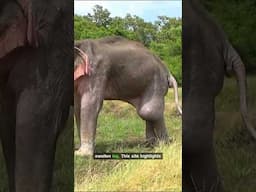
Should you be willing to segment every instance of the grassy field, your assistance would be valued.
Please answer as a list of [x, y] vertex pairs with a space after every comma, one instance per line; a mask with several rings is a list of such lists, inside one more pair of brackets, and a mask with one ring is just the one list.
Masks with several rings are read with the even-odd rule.
[[[82, 157], [75, 157], [75, 191], [116, 191], [120, 192], [143, 191], [166, 191], [181, 192], [181, 117], [176, 114], [173, 95], [173, 90], [170, 90], [166, 98], [166, 103], [165, 118], [169, 133], [172, 139], [172, 143], [168, 146], [161, 145], [154, 149], [150, 148], [146, 148], [142, 145], [145, 140], [145, 126], [143, 121], [138, 116], [134, 108], [123, 102], [117, 101], [110, 101], [104, 102], [104, 105], [99, 117], [96, 140], [96, 152], [162, 152], [164, 156], [163, 160], [95, 160]], [[77, 137], [75, 133], [75, 142], [77, 142]]]
[[[226, 79], [223, 90], [217, 99], [216, 104], [216, 130], [215, 134], [216, 138], [216, 151], [218, 158], [217, 160], [219, 165], [221, 175], [224, 181], [224, 184], [227, 192], [256, 192], [256, 155], [255, 151], [256, 147], [256, 144], [243, 126], [239, 111], [239, 99], [238, 90], [236, 84], [236, 80], [232, 79]], [[256, 127], [256, 77], [248, 77], [248, 87], [249, 111], [250, 117], [255, 127]]]
[[[71, 114], [69, 120], [67, 124], [67, 127], [61, 135], [58, 141], [57, 145], [57, 149], [55, 157], [54, 177], [51, 192], [69, 192], [73, 191], [74, 185], [74, 174], [73, 169], [74, 165], [73, 150], [73, 114]], [[0, 192], [8, 192], [8, 187], [6, 171], [1, 144], [0, 146]]]

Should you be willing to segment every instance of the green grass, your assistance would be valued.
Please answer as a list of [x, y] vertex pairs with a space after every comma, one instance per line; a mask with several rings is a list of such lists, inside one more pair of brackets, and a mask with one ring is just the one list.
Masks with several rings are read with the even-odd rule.
[[[166, 98], [165, 118], [169, 133], [172, 139], [172, 143], [168, 146], [161, 145], [155, 149], [147, 148], [142, 144], [145, 140], [145, 127], [144, 122], [138, 116], [134, 108], [124, 102], [112, 101], [104, 102], [104, 105], [99, 117], [96, 138], [96, 152], [163, 152], [164, 158], [163, 160], [95, 160], [82, 157], [75, 157], [75, 191], [129, 191], [172, 191], [177, 192], [181, 191], [181, 117], [176, 115], [173, 95], [173, 91], [171, 89]], [[77, 137], [75, 132], [75, 140], [77, 143]]]
[[[67, 124], [67, 128], [64, 130], [59, 139], [57, 145], [57, 149], [55, 157], [56, 161], [55, 160], [54, 175], [52, 187], [52, 188], [51, 192], [68, 192], [73, 191], [74, 185], [74, 174], [73, 169], [74, 165], [73, 152], [73, 113]], [[8, 187], [7, 176], [2, 149], [1, 144], [0, 147], [0, 192], [8, 192]]]
[[[246, 129], [244, 128], [239, 111], [239, 98], [236, 80], [232, 79], [226, 79], [223, 90], [217, 99], [216, 104], [216, 130], [215, 134], [216, 140], [216, 149], [217, 159], [221, 175], [224, 181], [225, 188], [227, 192], [255, 192], [256, 186], [255, 177], [256, 179], [256, 154], [255, 152], [256, 144], [251, 137]], [[256, 77], [249, 76], [248, 79], [248, 86], [249, 112], [252, 122], [256, 128]]]

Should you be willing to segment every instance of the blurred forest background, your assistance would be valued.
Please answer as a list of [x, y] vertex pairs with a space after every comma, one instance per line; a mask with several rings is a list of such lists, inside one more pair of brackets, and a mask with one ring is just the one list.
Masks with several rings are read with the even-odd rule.
[[201, 0], [201, 1], [209, 12], [211, 13], [221, 26], [224, 30], [229, 39], [233, 45], [240, 55], [245, 64], [247, 69], [247, 73], [256, 73], [256, 0], [245, 0], [241, 1], [235, 0]]
[[182, 80], [181, 71], [181, 42], [182, 22], [181, 18], [170, 18], [166, 16], [159, 16], [157, 20], [153, 23], [147, 22], [143, 19], [135, 15], [127, 14], [124, 18], [118, 17], [111, 17], [109, 11], [101, 6], [97, 5], [93, 8], [93, 14], [89, 14], [82, 16], [75, 15], [74, 19], [75, 39], [76, 40], [91, 38], [98, 38], [108, 36], [116, 35], [125, 37], [131, 40], [139, 41], [142, 43], [153, 52], [160, 57], [161, 60], [167, 65], [169, 69], [176, 78], [179, 84], [181, 84], [181, 78]]

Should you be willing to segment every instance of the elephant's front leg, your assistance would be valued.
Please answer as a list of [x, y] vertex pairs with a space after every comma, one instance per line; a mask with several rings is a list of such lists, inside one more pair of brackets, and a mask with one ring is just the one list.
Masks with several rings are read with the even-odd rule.
[[93, 78], [89, 80], [86, 82], [89, 88], [90, 89], [85, 89], [85, 91], [81, 94], [80, 109], [80, 134], [81, 144], [79, 150], [78, 149], [75, 154], [84, 156], [89, 155], [93, 155], [94, 152], [95, 138], [97, 124], [97, 120], [99, 112], [102, 106], [104, 98], [104, 88], [105, 82], [104, 77], [102, 78]]
[[81, 99], [80, 95], [75, 91], [77, 90], [74, 90], [74, 110], [75, 120], [77, 129], [78, 139], [79, 137], [79, 142], [76, 146], [75, 144], [75, 149], [78, 150], [80, 148], [81, 144], [80, 128], [80, 117], [81, 113], [80, 115], [81, 105]]
[[57, 93], [58, 97], [54, 99], [53, 97], [40, 89], [27, 89], [22, 92], [17, 100], [16, 121], [16, 136], [15, 140], [16, 144], [15, 161], [15, 192], [49, 192], [50, 190], [51, 180], [53, 171], [54, 157], [56, 146], [56, 141], [59, 130], [59, 126], [63, 124], [63, 114], [64, 110], [60, 106], [61, 94]]

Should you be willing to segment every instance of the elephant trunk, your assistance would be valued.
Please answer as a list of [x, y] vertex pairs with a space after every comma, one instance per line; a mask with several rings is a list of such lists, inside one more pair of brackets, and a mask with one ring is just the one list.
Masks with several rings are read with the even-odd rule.
[[169, 87], [169, 88], [173, 87], [174, 91], [175, 103], [178, 111], [181, 116], [182, 114], [182, 110], [180, 104], [179, 106], [178, 91], [178, 87], [176, 79], [175, 79], [171, 73], [169, 73], [168, 81]]
[[[233, 69], [234, 72], [236, 77], [239, 90], [240, 100], [240, 107], [241, 115], [246, 127], [249, 131], [255, 140], [256, 138], [256, 131], [253, 126], [249, 118], [248, 112], [247, 97], [247, 84], [245, 67], [240, 57], [231, 45], [230, 46], [228, 51], [227, 70]], [[228, 63], [229, 64], [231, 65], [228, 66]]]

